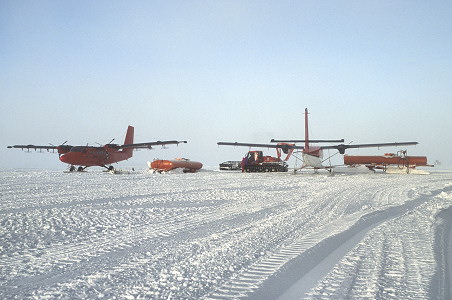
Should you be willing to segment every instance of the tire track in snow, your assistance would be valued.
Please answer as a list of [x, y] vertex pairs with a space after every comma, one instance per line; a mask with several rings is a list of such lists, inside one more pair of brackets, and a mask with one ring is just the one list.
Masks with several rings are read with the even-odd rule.
[[[225, 284], [216, 291], [208, 296], [208, 298], [218, 299], [244, 297], [249, 294], [259, 286], [263, 281], [276, 272], [290, 260], [294, 258], [316, 246], [320, 241], [329, 237], [333, 234], [339, 234], [344, 227], [344, 223], [348, 223], [347, 227], [351, 227], [358, 217], [351, 215], [344, 219], [337, 220], [337, 216], [349, 207], [351, 199], [358, 197], [368, 198], [362, 195], [391, 194], [396, 194], [399, 196], [404, 191], [387, 190], [387, 189], [375, 191], [376, 186], [373, 185], [362, 187], [358, 190], [340, 185], [335, 189], [331, 190], [320, 187], [316, 195], [308, 194], [302, 196], [303, 202], [297, 202], [297, 206], [293, 207], [292, 211], [299, 215], [305, 215], [302, 219], [302, 223], [295, 228], [287, 228], [289, 235], [299, 235], [300, 232], [304, 233], [302, 237], [295, 240], [295, 242], [281, 249], [262, 262], [259, 262], [250, 268], [246, 270], [231, 282]], [[322, 230], [313, 231], [312, 228], [321, 227], [323, 226]], [[325, 199], [335, 199], [326, 201], [316, 201], [320, 198]], [[336, 219], [332, 221], [332, 216]], [[391, 198], [389, 195], [384, 197]], [[319, 219], [319, 216], [324, 217]]]
[[[106, 201], [93, 193], [82, 193], [84, 197], [66, 195], [61, 199], [44, 199], [43, 204], [79, 199], [70, 205], [68, 225], [73, 228], [80, 224], [83, 230], [75, 230], [69, 239], [54, 238], [39, 256], [36, 252], [36, 246], [23, 243], [1, 258], [0, 262], [22, 253], [29, 253], [29, 262], [16, 260], [19, 265], [8, 265], [18, 276], [11, 276], [12, 280], [1, 283], [9, 284], [20, 277], [26, 280], [39, 274], [33, 270], [17, 269], [36, 267], [32, 259], [39, 259], [54, 246], [71, 251], [71, 247], [91, 241], [94, 253], [85, 260], [72, 262], [63, 260], [58, 264], [36, 261], [43, 267], [48, 263], [50, 267], [25, 291], [19, 291], [20, 295], [32, 298], [113, 298], [119, 295], [139, 298], [166, 299], [170, 297], [184, 299], [198, 299], [249, 271], [251, 266], [255, 267], [255, 272], [249, 272], [249, 278], [231, 286], [239, 293], [245, 291], [246, 296], [261, 286], [262, 278], [266, 279], [273, 274], [277, 264], [283, 265], [276, 272], [283, 269], [288, 256], [297, 257], [309, 243], [313, 248], [322, 240], [314, 234], [337, 219], [346, 217], [345, 222], [355, 222], [366, 212], [375, 207], [382, 209], [391, 204], [396, 205], [413, 198], [408, 189], [419, 190], [417, 181], [397, 186], [397, 177], [378, 177], [373, 175], [363, 178], [358, 176], [355, 184], [353, 178], [306, 176], [285, 176], [269, 182], [267, 174], [236, 174], [227, 181], [222, 173], [205, 181], [199, 173], [195, 183], [173, 177], [161, 190], [167, 191], [155, 196], [156, 185], [160, 187], [161, 177], [153, 181], [143, 179], [124, 190], [124, 185], [118, 185], [116, 201]], [[123, 238], [119, 233], [128, 235], [129, 230], [138, 233], [115, 249], [112, 243], [101, 243], [105, 236], [114, 241], [118, 238]], [[21, 223], [21, 228], [31, 228], [30, 235], [26, 231], [24, 241], [38, 241], [47, 235], [33, 233], [40, 228]], [[155, 227], [164, 221], [168, 227], [165, 235], [145, 238]], [[292, 245], [309, 235], [310, 239], [291, 250], [283, 244]], [[17, 290], [8, 289], [8, 295], [2, 287], [0, 294], [11, 299]], [[188, 227], [172, 233], [167, 232], [181, 222]], [[61, 209], [67, 207], [57, 205], [57, 209], [49, 214], [58, 220]], [[93, 214], [85, 215], [84, 204], [95, 210]], [[113, 177], [107, 188], [123, 177]], [[41, 216], [37, 222], [27, 222], [33, 225], [43, 224]], [[59, 229], [66, 225], [66, 220], [55, 225]], [[159, 210], [140, 211], [159, 205]], [[176, 184], [181, 184], [175, 193], [171, 192]], [[156, 214], [157, 218], [147, 218], [146, 214]], [[273, 257], [259, 266], [259, 263], [269, 256]], [[205, 192], [204, 186], [217, 188]], [[335, 222], [342, 231], [347, 227]], [[93, 232], [84, 229], [96, 228], [102, 229]], [[360, 281], [361, 277], [349, 277], [353, 280]], [[201, 186], [200, 193], [191, 192]], [[43, 199], [39, 193], [34, 201]], [[205, 223], [195, 221], [206, 217]], [[185, 195], [184, 190], [190, 190], [189, 196]]]
[[449, 208], [441, 212], [437, 215], [437, 226], [435, 234], [435, 256], [438, 263], [438, 267], [436, 272], [432, 279], [431, 286], [431, 299], [451, 299], [452, 277], [452, 207]]
[[[55, 245], [51, 248], [43, 255], [39, 257], [35, 257], [32, 252], [24, 254], [34, 261], [38, 275], [23, 277], [23, 274], [8, 281], [5, 287], [4, 292], [8, 289], [15, 289], [19, 287], [22, 293], [26, 293], [29, 289], [34, 289], [38, 286], [48, 285], [62, 281], [94, 269], [96, 265], [95, 261], [98, 261], [97, 266], [103, 262], [107, 256], [118, 259], [125, 254], [124, 250], [131, 247], [144, 239], [153, 240], [160, 237], [165, 238], [176, 232], [185, 226], [169, 228], [168, 224], [163, 224], [159, 227], [146, 230], [146, 226], [126, 230], [91, 241], [85, 241], [75, 245], [71, 244]], [[28, 267], [29, 262], [22, 257], [25, 255], [18, 255], [14, 257], [3, 259], [1, 265], [2, 269], [9, 269], [12, 265], [16, 269], [23, 270]]]
[[[384, 222], [367, 234], [362, 241], [335, 264], [334, 268], [316, 284], [306, 296], [307, 299], [438, 299], [429, 295], [431, 290], [435, 268], [435, 266], [442, 268], [444, 264], [435, 259], [434, 249], [435, 243], [436, 215], [442, 210], [452, 206], [451, 195], [444, 192], [426, 202], [417, 208], [398, 217]], [[359, 279], [351, 285], [354, 278]]]
[[[279, 298], [280, 300], [287, 299], [294, 295], [301, 299], [311, 288], [315, 286], [317, 281], [327, 274], [330, 269], [357, 244], [358, 244], [369, 231], [382, 224], [390, 221], [405, 214], [410, 214], [421, 205], [433, 200], [435, 196], [446, 190], [452, 190], [450, 186], [443, 189], [433, 191], [414, 200], [399, 206], [389, 208], [383, 211], [376, 212], [368, 217], [366, 216], [359, 221], [360, 225], [354, 227], [341, 234], [343, 240], [339, 242], [344, 251], [329, 251], [324, 258], [335, 257], [323, 273], [319, 275], [318, 270], [309, 270], [303, 273], [301, 278], [287, 291]], [[399, 262], [404, 260], [403, 256], [394, 260], [394, 251], [386, 261]], [[377, 284], [376, 287], [379, 291], [380, 295], [386, 297], [386, 293], [391, 293], [391, 289], [379, 290], [380, 288]], [[318, 261], [320, 267], [325, 267], [321, 258]], [[395, 255], [405, 255], [405, 252], [396, 251]], [[398, 270], [395, 274], [392, 269], [388, 274], [398, 276]], [[327, 242], [331, 248], [336, 247], [336, 244]], [[384, 256], [388, 255], [389, 251], [384, 251], [380, 254]], [[313, 283], [309, 285], [305, 284], [308, 278]], [[375, 283], [382, 283], [377, 279]], [[360, 227], [365, 229], [359, 231]], [[313, 281], [313, 277], [318, 277]], [[383, 262], [386, 259], [382, 257]], [[388, 267], [388, 264], [383, 267]], [[356, 231], [360, 232], [354, 233]]]
[[[239, 298], [256, 299], [287, 299], [300, 298], [307, 292], [348, 252], [371, 230], [382, 223], [395, 218], [415, 209], [420, 205], [430, 200], [432, 195], [424, 195], [398, 206], [394, 206], [385, 210], [373, 212], [360, 217], [358, 221], [351, 220], [347, 230], [340, 232], [336, 229], [335, 221], [324, 227], [322, 231], [315, 232], [288, 246], [281, 249], [271, 256], [256, 264], [241, 274], [237, 278], [223, 286], [206, 298], [211, 299], [235, 299]], [[341, 225], [336, 228], [343, 228], [344, 220], [337, 220]], [[443, 189], [431, 193], [434, 195], [439, 194]], [[404, 191], [391, 191], [388, 193], [400, 193]], [[379, 190], [379, 197], [382, 197]]]
[[[210, 211], [201, 214], [178, 216], [173, 220], [163, 223], [159, 223], [158, 226], [148, 224], [141, 226], [129, 227], [122, 230], [91, 241], [86, 241], [76, 244], [71, 243], [52, 246], [44, 255], [38, 257], [32, 252], [26, 253], [3, 259], [0, 265], [3, 269], [13, 268], [23, 270], [29, 266], [29, 260], [24, 260], [24, 256], [28, 257], [33, 260], [39, 271], [39, 275], [25, 276], [13, 276], [7, 281], [3, 291], [4, 295], [13, 294], [13, 290], [21, 290], [20, 295], [25, 295], [36, 288], [63, 283], [81, 276], [99, 278], [98, 271], [105, 277], [147, 263], [146, 259], [124, 259], [134, 254], [144, 252], [155, 243], [159, 244], [162, 239], [168, 240], [173, 239], [181, 241], [189, 236], [185, 234], [195, 229], [201, 235], [203, 230], [208, 232], [214, 224], [230, 224], [246, 223], [252, 219], [265, 218], [266, 211], [271, 211], [285, 204], [275, 203], [271, 206], [262, 208], [256, 205], [254, 213], [244, 215], [243, 209], [232, 203], [228, 210], [229, 216], [224, 216], [220, 213], [214, 214]], [[154, 261], [157, 256], [153, 256]]]

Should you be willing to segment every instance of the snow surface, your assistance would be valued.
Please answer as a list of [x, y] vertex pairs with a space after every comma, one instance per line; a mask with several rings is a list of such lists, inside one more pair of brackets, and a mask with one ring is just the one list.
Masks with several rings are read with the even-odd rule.
[[151, 174], [144, 172], [116, 175], [93, 170], [88, 172], [67, 174], [60, 171], [21, 170], [0, 172], [0, 299], [239, 299], [451, 299], [452, 195], [452, 172], [437, 172], [423, 176], [416, 175], [362, 174], [345, 175], [273, 173], [203, 172], [192, 174]]

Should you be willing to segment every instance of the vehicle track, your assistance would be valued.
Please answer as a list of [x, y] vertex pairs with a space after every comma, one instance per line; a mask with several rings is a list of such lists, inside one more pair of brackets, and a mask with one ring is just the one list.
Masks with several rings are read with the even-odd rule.
[[[7, 199], [11, 205], [4, 205], [0, 218], [1, 226], [9, 231], [4, 237], [11, 245], [18, 242], [18, 246], [6, 249], [0, 259], [0, 297], [43, 298], [47, 297], [112, 298], [122, 294], [140, 298], [165, 299], [169, 297], [186, 298], [252, 296], [280, 274], [290, 272], [290, 265], [303, 262], [314, 267], [326, 265], [318, 254], [323, 252], [324, 258], [331, 257], [331, 265], [340, 258], [328, 255], [328, 247], [335, 245], [350, 246], [343, 239], [348, 240], [365, 225], [374, 226], [383, 212], [373, 211], [395, 205], [406, 208], [424, 189], [415, 182], [398, 186], [396, 177], [361, 176], [355, 177], [289, 176], [285, 174], [219, 174], [200, 174], [182, 177], [167, 175], [152, 177], [141, 175], [102, 177], [94, 179], [95, 175], [82, 174], [66, 189], [56, 188], [65, 185], [58, 176], [45, 183], [55, 187], [55, 192], [50, 195], [39, 193], [34, 202], [26, 187], [42, 184], [39, 178], [21, 186], [18, 194], [10, 193]], [[66, 235], [55, 235], [54, 230], [66, 230]], [[350, 277], [349, 281], [359, 283], [360, 277]], [[350, 262], [350, 267], [366, 272], [357, 266]], [[97, 182], [94, 188], [90, 188], [91, 180]], [[23, 200], [15, 204], [15, 196]], [[34, 241], [47, 242], [35, 246]], [[114, 196], [104, 196], [107, 190]], [[389, 254], [381, 259], [391, 259]], [[366, 228], [363, 235], [371, 230]]]
[[[203, 236], [219, 226], [238, 226], [251, 221], [255, 222], [266, 217], [268, 211], [277, 210], [279, 206], [284, 206], [284, 202], [277, 201], [266, 207], [248, 205], [248, 212], [244, 212], [242, 207], [236, 203], [223, 204], [224, 208], [217, 213], [210, 211], [193, 214], [178, 215], [170, 220], [156, 224], [142, 224], [138, 226], [126, 227], [103, 236], [97, 236], [92, 239], [75, 244], [71, 243], [56, 244], [42, 254], [38, 255], [36, 250], [32, 249], [1, 260], [0, 265], [3, 271], [3, 279], [8, 281], [4, 288], [5, 294], [10, 294], [15, 290], [20, 289], [20, 295], [24, 296], [41, 287], [63, 283], [74, 279], [81, 274], [88, 276], [100, 270], [109, 276], [115, 273], [132, 268], [135, 264], [142, 265], [148, 260], [155, 260], [156, 254], [150, 259], [134, 259], [134, 255], [140, 254], [154, 248], [153, 244], [162, 244], [164, 240], [176, 240], [182, 243], [185, 239]], [[33, 271], [36, 275], [29, 276], [28, 271], [31, 261], [33, 261]], [[225, 216], [221, 214], [225, 210], [229, 213]], [[8, 270], [16, 270], [10, 274]]]
[[437, 271], [433, 277], [431, 283], [431, 299], [451, 299], [452, 279], [452, 207], [449, 207], [438, 214], [436, 222], [437, 224], [437, 229], [435, 233], [435, 256], [438, 263]]
[[[351, 219], [350, 228], [342, 232], [334, 232], [334, 222], [329, 224], [323, 229], [324, 233], [318, 231], [312, 234], [316, 239], [306, 236], [290, 245], [280, 249], [271, 256], [258, 262], [232, 281], [228, 283], [207, 297], [209, 299], [235, 299], [239, 298], [256, 299], [284, 299], [303, 298], [303, 294], [307, 293], [326, 272], [332, 269], [336, 262], [353, 248], [369, 231], [383, 223], [402, 215], [408, 213], [432, 198], [431, 196], [422, 196], [409, 202], [380, 211], [373, 212], [363, 215], [356, 223]], [[400, 195], [399, 191], [393, 191], [388, 194]], [[443, 191], [443, 190], [432, 193], [436, 195]], [[337, 220], [342, 223], [347, 220]]]

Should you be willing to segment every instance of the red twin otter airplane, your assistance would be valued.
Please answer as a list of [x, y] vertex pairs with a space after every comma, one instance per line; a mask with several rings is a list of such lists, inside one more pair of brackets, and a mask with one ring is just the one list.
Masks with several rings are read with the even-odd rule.
[[[276, 148], [278, 152], [278, 158], [272, 158], [281, 161], [279, 154], [281, 150], [288, 155], [285, 160], [289, 157], [295, 149], [301, 150], [303, 159], [303, 164], [302, 168], [309, 167], [316, 169], [325, 168], [329, 168], [322, 165], [323, 150], [328, 149], [334, 149], [338, 150], [340, 154], [344, 154], [346, 149], [353, 148], [378, 147], [415, 145], [419, 142], [384, 143], [368, 144], [343, 144], [344, 139], [338, 140], [309, 140], [308, 123], [308, 111], [306, 107], [305, 112], [305, 140], [278, 140], [272, 139], [271, 141], [279, 144], [255, 144], [231, 142], [220, 142], [216, 143], [219, 145], [242, 146], [253, 147]], [[242, 171], [255, 172], [278, 171], [278, 168], [274, 169], [265, 167], [265, 163], [265, 159], [259, 161], [254, 159], [250, 160], [248, 159], [249, 155], [242, 160]], [[311, 146], [310, 143], [335, 143], [337, 142], [342, 143], [337, 145], [317, 146]], [[294, 143], [304, 143], [304, 146], [298, 146]], [[283, 171], [287, 171], [287, 168], [279, 168]], [[254, 167], [259, 164], [260, 166]]]
[[[133, 143], [134, 137], [134, 127], [128, 126], [124, 144], [122, 145], [108, 143], [101, 147], [87, 146], [75, 146], [65, 145], [66, 142], [58, 146], [47, 146], [25, 145], [20, 145], [8, 146], [8, 148], [13, 148], [41, 150], [50, 150], [58, 152], [60, 161], [61, 161], [70, 165], [69, 171], [84, 171], [87, 167], [96, 166], [100, 166], [108, 169], [109, 170], [114, 170], [114, 168], [111, 164], [131, 158], [133, 154], [133, 149], [152, 149], [152, 146], [172, 144], [186, 143], [186, 141], [161, 141], [142, 143]], [[74, 167], [79, 166], [77, 169]]]

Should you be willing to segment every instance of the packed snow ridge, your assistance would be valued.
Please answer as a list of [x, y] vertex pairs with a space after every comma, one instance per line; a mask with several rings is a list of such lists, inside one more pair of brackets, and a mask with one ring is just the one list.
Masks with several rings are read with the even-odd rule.
[[444, 171], [424, 176], [386, 174], [382, 173], [345, 175], [273, 173], [201, 172], [194, 174], [151, 174], [144, 172], [116, 175], [95, 171], [68, 174], [56, 171], [17, 171], [0, 171], [0, 299], [13, 299], [268, 299], [451, 299], [452, 256], [452, 173]]

